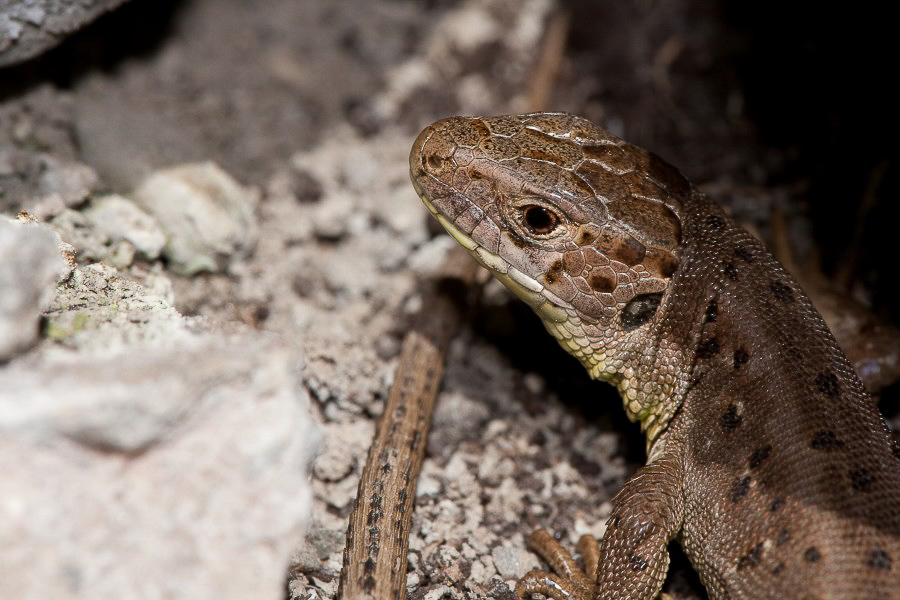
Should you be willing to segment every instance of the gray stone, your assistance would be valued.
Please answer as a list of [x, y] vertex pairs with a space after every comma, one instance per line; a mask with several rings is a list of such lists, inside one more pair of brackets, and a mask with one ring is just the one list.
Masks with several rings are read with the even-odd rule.
[[36, 224], [12, 221], [0, 216], [0, 364], [30, 346], [39, 338], [39, 321], [42, 311], [49, 306], [56, 282], [68, 274], [70, 270], [60, 253], [58, 236], [45, 227]]
[[318, 206], [313, 215], [314, 230], [317, 236], [324, 240], [339, 240], [347, 234], [348, 225], [352, 217], [358, 211], [352, 199], [346, 196], [334, 195], [329, 201]]
[[298, 350], [272, 335], [233, 327], [234, 334], [216, 333], [208, 320], [182, 317], [164, 298], [121, 276], [113, 268], [100, 263], [75, 269], [46, 311], [48, 341], [0, 368], [0, 572], [0, 598], [140, 598], [204, 599], [282, 598], [285, 573], [310, 510], [309, 461], [321, 439], [309, 416], [309, 399], [299, 379], [304, 362]]
[[323, 449], [316, 458], [313, 469], [314, 474], [321, 480], [330, 482], [339, 481], [352, 474], [358, 465], [357, 457], [366, 453], [373, 437], [374, 429], [371, 423], [357, 421], [344, 423], [327, 423], [323, 425]]
[[230, 599], [282, 597], [286, 569], [311, 505], [306, 466], [316, 437], [307, 413], [308, 399], [296, 382], [296, 359], [289, 348], [262, 335], [225, 337], [206, 335], [173, 349], [139, 345], [111, 356], [71, 355], [38, 362], [20, 361], [0, 370], [0, 570], [0, 598], [111, 598]]
[[83, 262], [94, 262], [107, 259], [110, 252], [110, 240], [105, 234], [94, 228], [82, 212], [68, 208], [63, 208], [58, 214], [49, 220], [49, 225], [61, 238], [74, 247], [77, 256]]
[[491, 557], [498, 573], [506, 579], [517, 579], [521, 577], [531, 568], [533, 568], [536, 562], [533, 556], [528, 553], [525, 549], [513, 547], [507, 544], [503, 544], [495, 547], [491, 552]]
[[306, 533], [304, 541], [314, 549], [319, 560], [327, 560], [331, 555], [342, 551], [346, 536], [345, 531], [335, 531], [313, 524]]
[[96, 187], [98, 183], [98, 177], [95, 171], [88, 166], [74, 161], [62, 161], [49, 155], [45, 155], [40, 158], [41, 166], [41, 174], [38, 180], [38, 192], [45, 196], [56, 195], [60, 197], [64, 205], [70, 207], [82, 203]]
[[93, 200], [83, 212], [87, 220], [98, 230], [114, 241], [125, 241], [131, 244], [140, 255], [149, 260], [154, 260], [160, 256], [167, 238], [156, 221], [128, 198], [118, 195], [107, 195]]
[[190, 341], [195, 331], [205, 328], [201, 319], [184, 317], [171, 306], [168, 299], [131, 280], [119, 276], [115, 269], [101, 262], [76, 269], [72, 274], [67, 285], [60, 288], [45, 314], [47, 336], [61, 345], [87, 352], [111, 354], [123, 351], [135, 343], [175, 348]]
[[105, 12], [113, 9], [124, 2], [124, 0], [0, 0], [0, 66], [11, 65], [32, 58], [55, 46], [69, 34], [89, 23]]
[[159, 171], [151, 175], [141, 183], [132, 195], [137, 204], [155, 218], [168, 238], [163, 253], [169, 259], [171, 270], [183, 275], [192, 275], [202, 271], [218, 272], [225, 269], [232, 259], [245, 257], [254, 248], [257, 238], [257, 224], [254, 212], [255, 194], [243, 187], [215, 164], [208, 162], [179, 166]]

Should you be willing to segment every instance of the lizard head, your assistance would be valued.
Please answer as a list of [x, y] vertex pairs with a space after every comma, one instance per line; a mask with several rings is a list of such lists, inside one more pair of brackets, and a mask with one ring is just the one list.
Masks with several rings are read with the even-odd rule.
[[538, 113], [518, 116], [446, 118], [426, 127], [414, 143], [410, 157], [412, 183], [427, 207], [449, 233], [515, 294], [531, 305], [563, 347], [582, 361], [593, 376], [612, 381], [621, 376], [623, 365], [616, 357], [615, 346], [654, 320], [670, 280], [679, 265], [678, 251], [681, 241], [682, 199], [690, 193], [690, 185], [681, 173], [652, 154], [628, 144], [582, 118], [560, 113]]

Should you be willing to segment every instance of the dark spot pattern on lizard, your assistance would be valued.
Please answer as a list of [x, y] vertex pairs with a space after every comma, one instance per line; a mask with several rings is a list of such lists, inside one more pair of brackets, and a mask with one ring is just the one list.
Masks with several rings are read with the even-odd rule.
[[753, 567], [759, 564], [762, 558], [763, 543], [758, 543], [744, 555], [739, 558], [736, 569], [740, 570]]
[[750, 357], [749, 353], [743, 347], [739, 347], [734, 353], [733, 358], [733, 366], [736, 370], [748, 362]]
[[787, 285], [782, 282], [776, 280], [770, 281], [770, 288], [775, 298], [784, 303], [790, 303], [794, 302], [794, 297], [792, 289]]
[[839, 439], [833, 431], [829, 430], [821, 430], [815, 433], [810, 443], [810, 447], [814, 449], [828, 451], [840, 449], [845, 445], [843, 441]]
[[588, 285], [595, 291], [600, 292], [610, 292], [614, 290], [616, 286], [616, 280], [615, 273], [610, 270], [604, 269], [595, 269], [590, 272], [587, 278]]
[[770, 512], [776, 512], [784, 505], [785, 501], [783, 498], [777, 498], [770, 504], [769, 509]]
[[819, 392], [834, 399], [840, 395], [840, 387], [836, 376], [831, 371], [826, 371], [818, 374], [815, 380], [815, 384]]
[[709, 301], [705, 313], [705, 319], [707, 323], [715, 323], [718, 316], [718, 305], [717, 300], [714, 299]]
[[717, 215], [711, 215], [706, 218], [706, 224], [709, 228], [713, 230], [720, 231], [725, 228], [726, 224], [724, 220]]
[[709, 359], [718, 354], [720, 350], [720, 346], [717, 338], [713, 337], [702, 342], [698, 347], [697, 352], [697, 356], [702, 359]]
[[750, 476], [744, 476], [736, 479], [733, 483], [731, 488], [730, 497], [732, 504], [736, 504], [749, 493], [751, 481]]
[[873, 490], [874, 478], [868, 470], [860, 467], [851, 471], [850, 475], [851, 479], [851, 484], [854, 490], [862, 492], [869, 492]]
[[737, 246], [734, 251], [734, 256], [743, 261], [749, 263], [755, 262], [756, 258], [752, 251], [742, 246]]
[[738, 277], [738, 271], [733, 262], [727, 262], [723, 267], [723, 272], [727, 278], [733, 281], [737, 281]]
[[771, 444], [768, 444], [759, 448], [752, 453], [748, 460], [749, 466], [751, 469], [755, 469], [761, 466], [765, 460], [770, 457], [773, 448]]
[[730, 404], [720, 418], [721, 427], [726, 431], [732, 431], [742, 424], [743, 418], [738, 412], [736, 404]]
[[550, 267], [545, 276], [548, 283], [553, 284], [557, 282], [563, 274], [564, 270], [563, 260], [556, 260]]
[[578, 246], [584, 246], [588, 244], [594, 240], [597, 237], [588, 230], [582, 229], [576, 237], [575, 242]]
[[819, 551], [816, 547], [812, 546], [807, 548], [804, 552], [803, 557], [806, 562], [811, 563], [816, 563], [820, 561], [822, 557], [821, 553]]
[[786, 529], [782, 529], [779, 533], [777, 537], [775, 542], [778, 547], [782, 546], [789, 541], [790, 537], [790, 532]]
[[648, 561], [645, 559], [635, 555], [630, 556], [629, 564], [630, 568], [634, 571], [638, 571], [638, 572], [646, 570], [648, 566]]
[[892, 567], [892, 560], [889, 554], [882, 549], [878, 548], [872, 550], [866, 562], [867, 566], [873, 569], [879, 570], [890, 571]]

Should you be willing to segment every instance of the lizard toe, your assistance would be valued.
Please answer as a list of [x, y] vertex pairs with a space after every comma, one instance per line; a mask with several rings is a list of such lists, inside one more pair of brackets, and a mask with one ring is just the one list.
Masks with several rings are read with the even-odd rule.
[[[554, 600], [590, 600], [594, 597], [595, 583], [576, 563], [569, 552], [561, 546], [557, 540], [544, 529], [537, 529], [530, 535], [528, 541], [529, 547], [549, 564], [553, 572], [537, 570], [530, 571], [517, 584], [516, 593], [519, 598], [530, 598], [532, 594], [541, 594]], [[598, 554], [596, 540], [590, 536], [582, 536], [577, 546], [584, 559], [589, 573], [596, 567]]]

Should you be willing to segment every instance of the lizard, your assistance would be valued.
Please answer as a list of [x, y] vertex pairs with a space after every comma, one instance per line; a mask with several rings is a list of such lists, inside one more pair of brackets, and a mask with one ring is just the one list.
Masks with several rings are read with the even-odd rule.
[[532, 533], [530, 544], [557, 572], [531, 571], [517, 583], [518, 597], [540, 593], [554, 599], [654, 598], [659, 594], [669, 566], [668, 542], [678, 540], [711, 598], [900, 598], [900, 449], [885, 421], [805, 293], [762, 244], [694, 186], [680, 171], [655, 155], [622, 140], [586, 119], [564, 113], [534, 113], [499, 117], [449, 117], [429, 125], [417, 136], [410, 154], [410, 175], [417, 194], [446, 231], [514, 294], [533, 307], [548, 331], [596, 377], [618, 387], [628, 418], [639, 423], [646, 438], [647, 460], [615, 495], [603, 539], [579, 541], [588, 576], [546, 530]]

